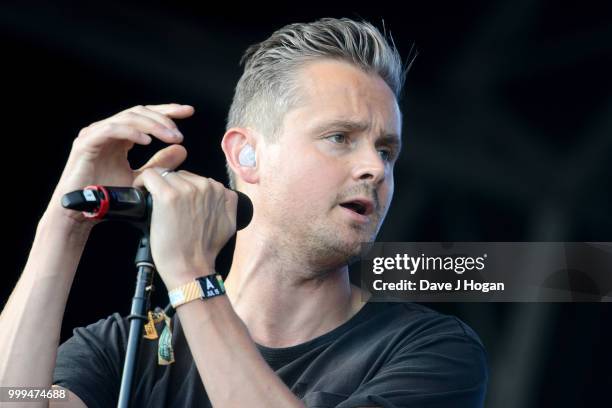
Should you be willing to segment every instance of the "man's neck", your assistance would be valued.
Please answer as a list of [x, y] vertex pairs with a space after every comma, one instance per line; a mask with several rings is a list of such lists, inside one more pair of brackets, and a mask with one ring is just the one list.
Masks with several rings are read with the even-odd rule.
[[239, 236], [237, 240], [231, 269], [225, 282], [227, 294], [235, 310], [247, 327], [254, 341], [261, 345], [275, 348], [288, 347], [303, 343], [326, 333], [346, 322], [363, 306], [361, 290], [350, 284], [347, 266], [325, 272], [306, 269], [312, 267], [299, 262], [294, 256], [289, 263], [287, 258], [276, 252], [276, 248], [260, 239], [254, 240]]

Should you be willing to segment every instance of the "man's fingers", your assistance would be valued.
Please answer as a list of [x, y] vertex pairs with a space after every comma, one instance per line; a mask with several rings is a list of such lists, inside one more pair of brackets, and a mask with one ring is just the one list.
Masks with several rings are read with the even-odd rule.
[[143, 106], [137, 106], [129, 110], [133, 112], [140, 114], [158, 122], [170, 129], [178, 130], [176, 123], [166, 115], [160, 113]]
[[156, 197], [167, 196], [174, 193], [174, 191], [170, 184], [168, 184], [160, 174], [167, 169], [157, 167], [156, 167], [146, 169], [135, 178], [132, 184], [132, 187], [144, 187], [154, 198]]
[[150, 134], [167, 143], [180, 143], [183, 139], [183, 135], [178, 129], [175, 122], [169, 118], [183, 118], [191, 116], [194, 111], [193, 107], [189, 105], [169, 104], [161, 105], [146, 105], [148, 106], [137, 105], [120, 112], [112, 117], [103, 121], [92, 124], [91, 127], [97, 127], [109, 121], [132, 125], [142, 132]]
[[151, 105], [145, 105], [146, 108], [172, 118], [176, 118], [180, 119], [189, 117], [193, 115], [194, 111], [194, 107], [190, 105], [184, 105], [173, 103], [169, 104]]
[[151, 137], [131, 126], [121, 124], [108, 122], [103, 124], [98, 124], [94, 137], [86, 137], [85, 139], [81, 136], [75, 140], [75, 143], [83, 143], [86, 141], [88, 145], [98, 148], [106, 144], [108, 139], [127, 140], [137, 144], [148, 145], [151, 141]]
[[162, 123], [149, 117], [135, 112], [132, 111], [128, 112], [124, 112], [115, 116], [113, 121], [133, 126], [142, 132], [150, 134], [155, 136], [161, 140], [168, 143], [180, 143], [183, 139], [183, 135], [174, 127], [169, 127]]
[[206, 178], [190, 172], [185, 170], [181, 170], [177, 172], [183, 179], [188, 181], [192, 184], [200, 188], [200, 189], [211, 188], [218, 189], [223, 187], [220, 183], [215, 180], [211, 178]]
[[187, 150], [182, 145], [174, 144], [158, 151], [142, 166], [135, 171], [138, 175], [147, 168], [157, 167], [169, 169], [174, 169], [184, 162], [187, 156]]
[[[167, 104], [161, 105], [136, 106], [125, 110], [109, 118], [95, 122], [80, 131], [77, 143], [84, 138], [88, 140], [97, 139], [93, 144], [98, 145], [97, 141], [103, 141], [109, 138], [127, 139], [140, 144], [147, 144], [151, 142], [150, 134], [167, 143], [179, 143], [183, 141], [183, 136], [174, 123], [169, 117], [182, 118], [193, 115], [193, 107], [187, 105]], [[133, 130], [129, 131], [125, 128], [132, 126]]]
[[215, 180], [211, 178], [206, 178], [190, 172], [183, 170], [176, 172], [184, 179], [190, 182], [194, 185], [199, 187], [202, 190], [206, 188], [210, 188], [220, 194], [222, 193], [226, 203], [230, 205], [229, 209], [230, 208], [236, 209], [237, 199], [238, 199], [237, 194], [233, 191], [225, 187], [222, 183]]

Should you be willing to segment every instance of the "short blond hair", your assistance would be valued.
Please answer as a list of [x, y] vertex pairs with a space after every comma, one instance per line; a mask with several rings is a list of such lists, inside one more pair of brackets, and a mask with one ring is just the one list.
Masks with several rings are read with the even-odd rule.
[[[249, 127], [259, 130], [267, 140], [276, 140], [285, 114], [299, 103], [299, 87], [295, 80], [297, 71], [307, 63], [319, 59], [335, 59], [348, 62], [360, 68], [365, 72], [379, 75], [388, 85], [399, 101], [407, 72], [410, 67], [412, 60], [404, 68], [398, 51], [390, 35], [389, 40], [373, 25], [365, 21], [356, 21], [346, 18], [324, 18], [314, 22], [290, 24], [276, 31], [267, 39], [248, 48], [239, 62], [244, 65], [244, 71], [236, 86], [226, 125], [226, 131], [233, 127]], [[227, 171], [231, 188], [236, 188], [235, 175], [228, 164]]]

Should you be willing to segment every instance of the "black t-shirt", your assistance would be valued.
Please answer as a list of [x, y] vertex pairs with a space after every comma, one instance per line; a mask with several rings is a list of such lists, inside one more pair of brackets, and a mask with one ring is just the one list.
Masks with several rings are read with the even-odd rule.
[[[409, 303], [371, 303], [365, 305], [348, 321], [329, 332], [300, 345], [284, 348], [271, 348], [257, 345], [264, 359], [290, 389], [308, 407], [333, 407], [344, 408], [366, 406], [435, 408], [446, 407], [483, 407], [488, 375], [485, 351], [477, 335], [459, 319], [439, 313], [420, 305]], [[74, 335], [59, 347], [53, 382], [76, 393], [89, 408], [116, 406], [129, 328], [128, 320], [116, 313], [87, 327], [74, 329]], [[157, 364], [157, 340], [143, 339], [133, 385], [131, 407], [207, 407], [211, 406], [176, 315], [173, 319], [173, 340], [175, 363], [165, 366]]]

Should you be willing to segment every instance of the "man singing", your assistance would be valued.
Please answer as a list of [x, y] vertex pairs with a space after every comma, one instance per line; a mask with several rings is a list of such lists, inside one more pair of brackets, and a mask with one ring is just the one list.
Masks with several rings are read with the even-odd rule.
[[[61, 195], [92, 184], [144, 187], [152, 194], [151, 247], [154, 262], [177, 312], [171, 321], [173, 361], [159, 361], [159, 340], [142, 340], [131, 396], [132, 406], [175, 407], [482, 407], [487, 383], [486, 353], [476, 334], [460, 320], [411, 303], [366, 302], [368, 294], [349, 282], [348, 263], [360, 253], [360, 244], [374, 240], [389, 208], [394, 190], [393, 168], [401, 148], [402, 117], [398, 104], [405, 72], [395, 46], [370, 23], [328, 18], [311, 23], [287, 25], [247, 50], [243, 58], [244, 72], [237, 84], [221, 146], [226, 157], [231, 186], [251, 197], [255, 213], [249, 226], [238, 233], [232, 264], [224, 285], [214, 268], [216, 256], [235, 231], [236, 195], [216, 181], [185, 171], [172, 171], [186, 159], [182, 135], [173, 120], [193, 115], [193, 107], [175, 104], [133, 107], [83, 129], [75, 140], [68, 161], [48, 207], [40, 221], [26, 267], [2, 313], [0, 338], [2, 386], [60, 387], [69, 391], [69, 401], [52, 401], [50, 406], [107, 407], [117, 404], [129, 323], [117, 313], [85, 328], [76, 328], [73, 336], [58, 348], [62, 317], [76, 269], [93, 224], [81, 214], [61, 208]], [[126, 152], [136, 144], [147, 145], [153, 136], [169, 144], [140, 169], [131, 170]]]

